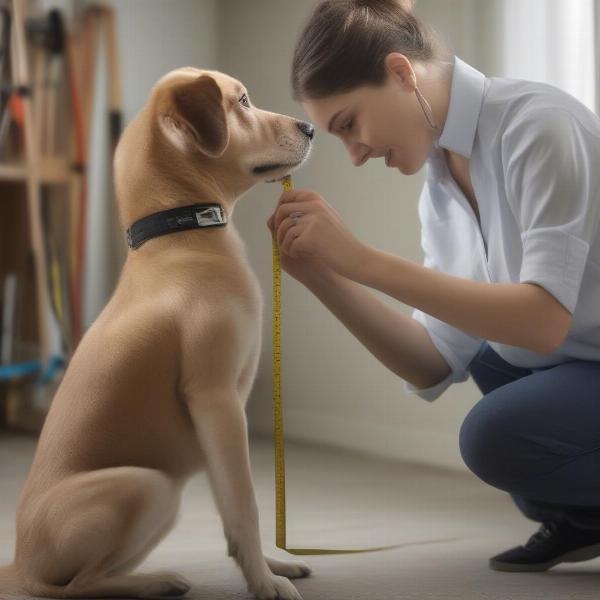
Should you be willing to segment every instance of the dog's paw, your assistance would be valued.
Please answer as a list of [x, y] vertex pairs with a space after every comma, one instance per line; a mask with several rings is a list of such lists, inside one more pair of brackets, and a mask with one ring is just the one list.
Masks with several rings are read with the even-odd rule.
[[183, 576], [177, 573], [169, 571], [161, 571], [151, 575], [152, 581], [147, 587], [144, 597], [160, 600], [165, 599], [169, 599], [182, 598], [191, 588], [191, 583]]
[[265, 560], [273, 574], [279, 575], [293, 579], [296, 578], [306, 577], [312, 572], [312, 568], [306, 563], [302, 561], [284, 561], [270, 556], [264, 555]]
[[265, 578], [255, 583], [248, 585], [248, 591], [252, 593], [258, 600], [302, 600], [302, 597], [293, 584], [285, 577], [274, 575], [267, 575]]

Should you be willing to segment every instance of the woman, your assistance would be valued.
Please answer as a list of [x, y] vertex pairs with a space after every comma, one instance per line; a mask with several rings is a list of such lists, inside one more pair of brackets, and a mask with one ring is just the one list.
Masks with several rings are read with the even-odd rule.
[[[378, 359], [404, 379], [406, 390], [432, 402], [453, 383], [465, 381], [470, 374], [484, 395], [468, 414], [460, 430], [460, 451], [467, 465], [481, 480], [509, 493], [525, 516], [543, 525], [526, 543], [490, 558], [490, 568], [508, 571], [543, 571], [561, 562], [585, 560], [600, 555], [600, 231], [600, 119], [572, 96], [548, 84], [487, 77], [450, 53], [414, 14], [407, 0], [328, 0], [317, 5], [300, 37], [293, 60], [292, 89], [313, 122], [342, 140], [356, 167], [377, 156], [407, 175], [427, 164], [427, 177], [419, 202], [424, 266], [365, 245], [347, 229], [339, 216], [318, 193], [307, 190], [285, 191], [267, 224], [280, 248], [283, 269], [308, 287]], [[379, 290], [415, 308], [411, 318], [380, 301], [367, 287]]]

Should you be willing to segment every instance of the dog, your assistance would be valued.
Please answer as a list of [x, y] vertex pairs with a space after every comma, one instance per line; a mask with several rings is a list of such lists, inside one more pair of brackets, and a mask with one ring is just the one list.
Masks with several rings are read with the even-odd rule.
[[220, 204], [225, 225], [164, 232], [129, 250], [113, 295], [79, 343], [53, 399], [37, 443], [35, 455], [17, 506], [14, 563], [0, 571], [0, 598], [15, 593], [61, 598], [172, 598], [185, 596], [191, 584], [178, 573], [130, 574], [169, 532], [178, 518], [182, 489], [190, 476], [205, 469], [222, 522], [228, 553], [240, 567], [250, 592], [258, 599], [302, 599], [290, 579], [308, 576], [312, 568], [303, 561], [283, 561], [262, 554], [259, 521], [251, 471], [245, 408], [260, 357], [263, 301], [260, 286], [248, 262], [243, 241], [230, 219], [237, 200], [256, 183], [277, 181], [300, 166], [309, 156], [315, 130], [310, 123], [254, 107], [242, 82], [220, 71], [184, 67], [170, 72], [155, 83], [144, 106], [123, 131], [113, 158], [115, 188], [120, 222], [124, 232], [147, 216], [197, 203]]

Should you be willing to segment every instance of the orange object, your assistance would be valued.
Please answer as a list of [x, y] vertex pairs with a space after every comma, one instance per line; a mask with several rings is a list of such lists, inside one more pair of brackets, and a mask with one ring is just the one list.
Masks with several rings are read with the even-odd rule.
[[18, 93], [14, 92], [10, 96], [9, 101], [9, 105], [11, 114], [13, 118], [20, 128], [24, 128], [25, 118], [25, 109], [23, 101]]

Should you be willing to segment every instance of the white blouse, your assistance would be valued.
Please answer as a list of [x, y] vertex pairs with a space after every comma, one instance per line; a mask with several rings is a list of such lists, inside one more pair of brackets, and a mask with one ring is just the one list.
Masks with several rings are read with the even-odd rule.
[[[504, 78], [488, 77], [455, 56], [449, 108], [443, 131], [427, 159], [427, 177], [418, 204], [425, 266], [462, 278], [499, 283], [535, 282], [552, 294], [572, 315], [571, 327], [564, 343], [549, 356], [520, 347], [488, 340], [489, 345], [505, 360], [516, 366], [532, 369], [551, 366], [573, 359], [600, 361], [600, 134], [600, 118], [573, 96], [549, 84]], [[451, 384], [465, 381], [469, 376], [469, 365], [485, 341], [414, 308], [411, 316], [424, 325], [433, 343], [453, 370], [444, 380], [429, 388], [419, 389], [404, 381], [404, 390], [428, 401], [436, 400]], [[442, 147], [470, 158], [469, 171], [480, 213], [481, 227], [469, 202], [450, 174]]]

